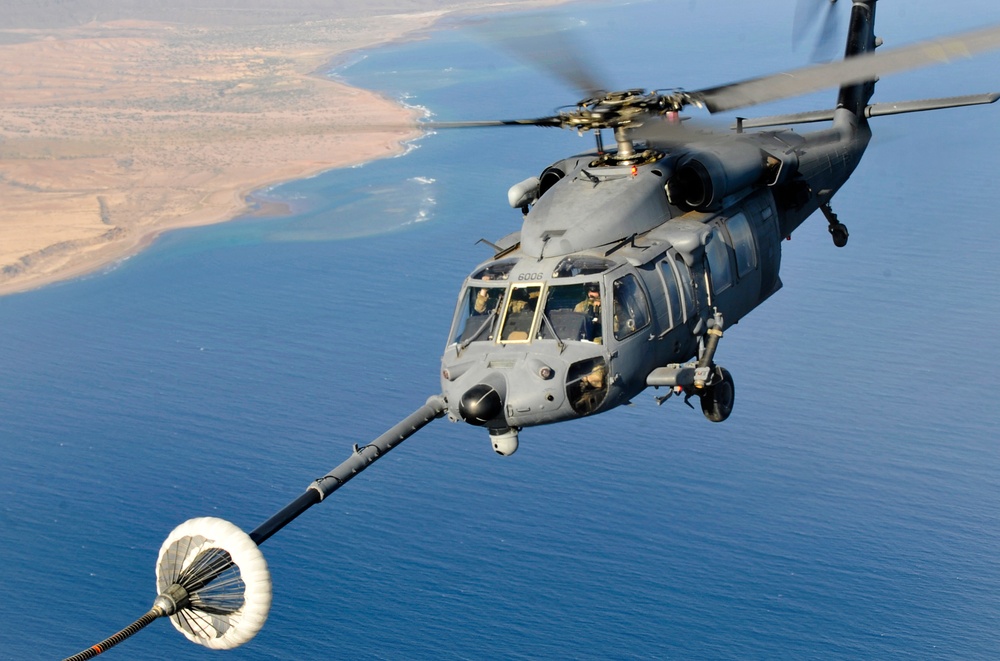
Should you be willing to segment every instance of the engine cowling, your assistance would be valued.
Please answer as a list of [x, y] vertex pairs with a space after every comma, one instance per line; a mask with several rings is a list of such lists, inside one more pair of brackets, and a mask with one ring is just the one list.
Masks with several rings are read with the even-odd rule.
[[725, 197], [744, 189], [761, 180], [765, 172], [765, 156], [757, 146], [744, 143], [706, 147], [689, 153], [681, 158], [667, 186], [668, 195], [672, 204], [682, 208], [704, 211], [718, 208]]

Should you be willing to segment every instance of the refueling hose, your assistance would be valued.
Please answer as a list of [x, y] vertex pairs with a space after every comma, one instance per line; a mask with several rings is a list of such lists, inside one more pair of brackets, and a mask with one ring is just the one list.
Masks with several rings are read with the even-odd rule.
[[67, 658], [63, 661], [83, 661], [95, 657], [110, 648], [125, 640], [148, 625], [152, 622], [165, 614], [158, 607], [154, 607], [144, 615], [132, 624], [115, 634], [95, 645], [77, 654]]

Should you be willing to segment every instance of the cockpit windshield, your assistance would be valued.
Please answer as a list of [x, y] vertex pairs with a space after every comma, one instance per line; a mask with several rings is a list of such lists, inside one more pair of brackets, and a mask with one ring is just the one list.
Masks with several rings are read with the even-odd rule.
[[530, 285], [524, 286], [517, 285], [512, 286], [501, 333], [501, 342], [507, 342], [530, 341], [532, 328], [541, 292], [541, 285]]
[[541, 284], [512, 284], [475, 277], [488, 275], [478, 271], [466, 289], [460, 302], [451, 342], [466, 346], [473, 342], [530, 342], [535, 339], [603, 343], [601, 285], [597, 281], [545, 286]]
[[467, 288], [459, 309], [459, 317], [452, 340], [453, 343], [467, 344], [474, 341], [486, 341], [493, 340], [499, 312], [506, 290], [504, 283], [499, 283], [495, 285], [473, 286]]
[[600, 285], [596, 282], [550, 286], [547, 291], [543, 323], [539, 330], [539, 338], [550, 339], [597, 342], [602, 342], [601, 304]]

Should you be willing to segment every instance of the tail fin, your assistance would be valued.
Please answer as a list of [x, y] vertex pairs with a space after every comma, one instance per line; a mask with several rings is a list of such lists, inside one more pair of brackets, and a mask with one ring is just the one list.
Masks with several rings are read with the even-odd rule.
[[[874, 51], [877, 45], [874, 30], [876, 4], [877, 0], [853, 0], [853, 2], [845, 54], [845, 59]], [[865, 118], [865, 109], [873, 94], [876, 79], [841, 87], [837, 107], [846, 109], [859, 118]]]

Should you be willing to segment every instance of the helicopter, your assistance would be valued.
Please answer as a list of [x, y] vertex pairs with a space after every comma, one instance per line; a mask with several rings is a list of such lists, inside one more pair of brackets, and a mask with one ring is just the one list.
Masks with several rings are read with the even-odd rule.
[[[596, 134], [596, 150], [563, 159], [509, 189], [508, 202], [524, 214], [522, 229], [494, 242], [494, 258], [477, 266], [463, 285], [448, 344], [442, 358], [441, 384], [449, 419], [487, 428], [495, 452], [506, 456], [517, 450], [519, 429], [604, 412], [629, 402], [647, 387], [668, 388], [658, 404], [677, 394], [688, 404], [696, 397], [707, 420], [720, 423], [731, 415], [736, 397], [733, 376], [714, 359], [724, 332], [780, 289], [781, 242], [818, 209], [824, 215], [834, 246], [845, 247], [850, 234], [831, 207], [831, 199], [854, 172], [871, 138], [870, 117], [996, 102], [1000, 95], [989, 94], [888, 104], [869, 104], [878, 74], [976, 50], [995, 39], [996, 28], [957, 39], [908, 47], [872, 57], [881, 42], [874, 34], [875, 2], [854, 2], [844, 61], [704, 90], [590, 92], [576, 107], [549, 117], [495, 123], [559, 127]], [[738, 118], [733, 135], [706, 134], [684, 128], [679, 113], [690, 104], [716, 114], [825, 87], [835, 80], [842, 84], [835, 109], [749, 120]], [[830, 121], [831, 127], [803, 135], [786, 128], [791, 124]], [[606, 128], [614, 133], [615, 147], [606, 151], [600, 133]], [[459, 122], [434, 125], [450, 129], [487, 124]]]
[[[355, 445], [349, 457], [249, 534], [222, 519], [203, 517], [180, 524], [163, 542], [156, 565], [158, 593], [151, 609], [132, 625], [70, 659], [92, 658], [163, 616], [191, 641], [213, 648], [234, 648], [253, 639], [266, 620], [271, 598], [270, 576], [258, 546], [426, 425], [440, 417], [486, 429], [494, 452], [507, 456], [517, 451], [521, 429], [604, 413], [625, 404], [650, 387], [667, 389], [656, 401], [697, 399], [707, 420], [721, 423], [731, 415], [735, 400], [734, 378], [715, 359], [725, 332], [780, 289], [781, 242], [819, 210], [836, 247], [846, 246], [850, 233], [831, 208], [831, 200], [856, 169], [872, 136], [869, 119], [882, 116], [996, 102], [1000, 93], [871, 105], [877, 76], [1000, 48], [1000, 26], [876, 53], [881, 43], [874, 32], [876, 0], [853, 0], [844, 61], [695, 91], [602, 90], [585, 76], [571, 76], [583, 84], [584, 99], [558, 114], [531, 119], [421, 123], [428, 130], [498, 126], [560, 127], [595, 135], [595, 149], [559, 160], [509, 189], [508, 204], [523, 215], [522, 228], [492, 243], [493, 256], [475, 267], [462, 284], [441, 362], [441, 392], [364, 447]], [[680, 114], [691, 105], [717, 114], [830, 87], [840, 87], [834, 109], [755, 119], [738, 119], [732, 135], [687, 129]], [[827, 128], [800, 135], [788, 126], [829, 121]], [[601, 134], [611, 130], [615, 146], [606, 149]]]

